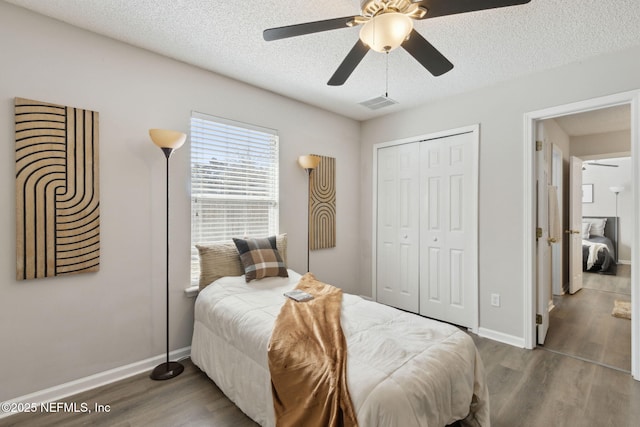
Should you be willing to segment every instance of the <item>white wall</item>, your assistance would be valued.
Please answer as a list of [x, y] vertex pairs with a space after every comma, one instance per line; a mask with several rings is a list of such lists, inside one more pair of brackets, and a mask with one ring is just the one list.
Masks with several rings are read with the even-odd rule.
[[[523, 115], [529, 112], [582, 100], [640, 88], [640, 47], [610, 54], [593, 59], [524, 77], [508, 82], [444, 99], [415, 109], [363, 122], [361, 138], [362, 198], [361, 230], [364, 256], [361, 274], [366, 279], [361, 282], [367, 285], [371, 276], [372, 148], [373, 144], [479, 123], [481, 131], [480, 144], [479, 213], [479, 247], [480, 327], [516, 340], [524, 338], [524, 257], [525, 249], [522, 240], [525, 224], [525, 200], [530, 200], [531, 194], [523, 194], [524, 180], [524, 150], [532, 147], [524, 147]], [[492, 307], [489, 300], [492, 293], [501, 294], [501, 307]]]
[[[280, 231], [290, 234], [289, 265], [300, 271], [306, 270], [306, 173], [295, 163], [299, 154], [315, 153], [335, 157], [337, 170], [337, 248], [312, 252], [311, 264], [320, 279], [358, 293], [359, 231], [359, 123], [196, 68], [48, 19], [0, 1], [0, 129], [2, 157], [0, 193], [1, 272], [0, 291], [0, 402], [164, 353], [165, 340], [164, 305], [164, 155], [148, 139], [147, 129], [157, 127], [188, 131], [191, 110], [276, 129], [280, 136], [280, 168], [281, 188]], [[98, 273], [27, 281], [15, 280], [15, 207], [14, 96], [99, 111], [100, 117], [101, 268]], [[194, 298], [184, 297], [183, 289], [189, 285], [190, 208], [189, 201], [189, 148], [187, 144], [172, 156], [171, 197], [171, 349], [190, 346]]]
[[582, 203], [583, 216], [615, 216], [616, 210], [616, 196], [609, 188], [621, 186], [626, 188], [618, 196], [619, 236], [619, 260], [625, 262], [630, 262], [631, 254], [633, 210], [632, 199], [632, 165], [631, 158], [624, 158], [606, 159], [598, 160], [598, 163], [617, 165], [620, 167], [588, 166], [583, 170], [583, 184], [594, 184], [593, 203]]

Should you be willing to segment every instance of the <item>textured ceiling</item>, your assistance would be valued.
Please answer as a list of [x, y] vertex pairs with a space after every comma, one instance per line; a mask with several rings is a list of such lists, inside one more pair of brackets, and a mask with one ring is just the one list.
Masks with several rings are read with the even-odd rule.
[[313, 2], [306, 0], [63, 0], [6, 0], [12, 3], [91, 31], [180, 60], [355, 119], [362, 120], [409, 108], [446, 96], [486, 86], [523, 75], [579, 61], [608, 52], [640, 45], [640, 0], [534, 0], [525, 5], [417, 21], [414, 27], [454, 64], [452, 72], [434, 78], [401, 48], [389, 53], [388, 96], [400, 103], [372, 112], [357, 103], [385, 94], [385, 54], [369, 52], [344, 86], [330, 87], [325, 84], [358, 38], [358, 28], [347, 28], [270, 42], [262, 40], [262, 31], [267, 28], [359, 14], [359, 0], [321, 0]]

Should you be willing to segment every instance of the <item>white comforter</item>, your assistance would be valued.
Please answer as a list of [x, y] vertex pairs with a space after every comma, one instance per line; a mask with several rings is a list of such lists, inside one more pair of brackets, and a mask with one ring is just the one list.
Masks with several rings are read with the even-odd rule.
[[[348, 347], [347, 372], [349, 390], [360, 426], [411, 427], [444, 426], [465, 417], [465, 425], [489, 426], [488, 393], [481, 360], [472, 340], [466, 333], [453, 326], [407, 313], [348, 294], [343, 294], [341, 323]], [[268, 365], [267, 348], [274, 323], [285, 298], [282, 293], [295, 287], [301, 276], [290, 269], [288, 278], [271, 278], [245, 283], [243, 276], [222, 278], [201, 291], [196, 301], [192, 359], [244, 413], [263, 426], [273, 426], [275, 422]]]

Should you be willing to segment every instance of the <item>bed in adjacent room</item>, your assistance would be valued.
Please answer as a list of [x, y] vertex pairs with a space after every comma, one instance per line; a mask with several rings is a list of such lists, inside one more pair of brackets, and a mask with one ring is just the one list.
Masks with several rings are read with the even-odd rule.
[[583, 271], [594, 272], [615, 275], [617, 271], [616, 240], [617, 225], [618, 217], [583, 217], [582, 228]]
[[[374, 426], [407, 427], [444, 426], [461, 420], [461, 425], [489, 426], [488, 391], [479, 354], [470, 335], [457, 327], [408, 313], [352, 295], [343, 293], [340, 311], [340, 321], [347, 347], [346, 382], [358, 424], [362, 427]], [[223, 244], [216, 247], [199, 247], [202, 269], [215, 271], [204, 271], [205, 278], [195, 305], [195, 319], [191, 358], [244, 413], [262, 426], [275, 426], [271, 378], [267, 350], [277, 318], [285, 302], [284, 292], [295, 289], [302, 276], [289, 268], [286, 273], [287, 277], [268, 277], [247, 282], [242, 274], [242, 267], [229, 251], [232, 246]], [[278, 248], [286, 261], [286, 238], [279, 240]]]

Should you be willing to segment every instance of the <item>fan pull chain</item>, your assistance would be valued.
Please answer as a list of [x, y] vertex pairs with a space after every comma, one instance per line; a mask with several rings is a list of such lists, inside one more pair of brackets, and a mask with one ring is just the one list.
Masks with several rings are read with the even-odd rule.
[[388, 97], [388, 84], [389, 66], [389, 51], [387, 51], [386, 54], [386, 72], [385, 91], [385, 97], [389, 98]]

